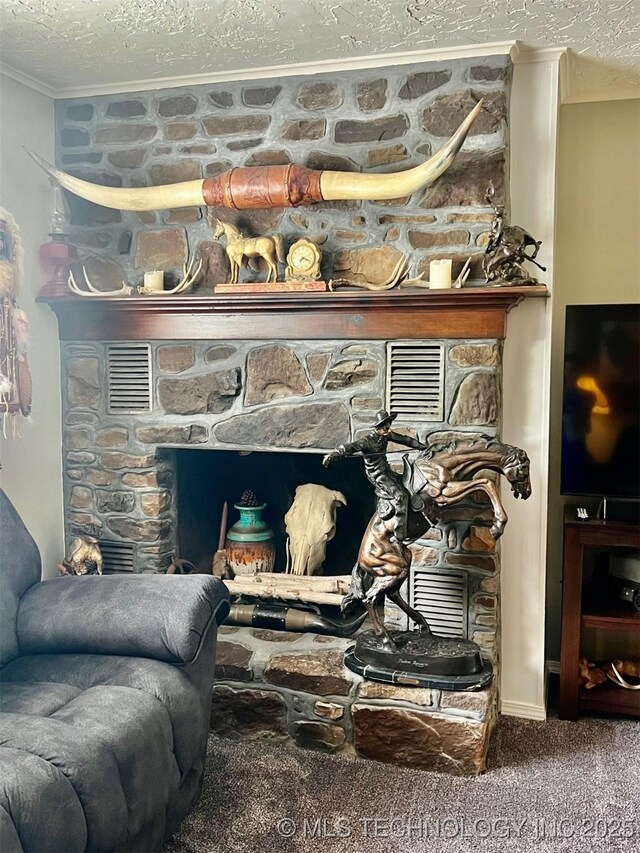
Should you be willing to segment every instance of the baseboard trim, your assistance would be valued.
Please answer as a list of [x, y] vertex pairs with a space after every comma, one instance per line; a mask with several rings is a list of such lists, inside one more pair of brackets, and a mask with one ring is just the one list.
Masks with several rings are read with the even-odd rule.
[[544, 721], [547, 717], [546, 708], [543, 706], [514, 701], [502, 700], [500, 711], [502, 715], [527, 719]]

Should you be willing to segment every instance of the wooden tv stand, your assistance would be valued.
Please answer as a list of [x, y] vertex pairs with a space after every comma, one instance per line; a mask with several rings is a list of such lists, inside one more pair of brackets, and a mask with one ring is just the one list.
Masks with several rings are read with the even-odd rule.
[[640, 632], [640, 611], [635, 610], [632, 605], [622, 602], [614, 607], [590, 608], [583, 613], [582, 583], [585, 548], [592, 546], [608, 548], [625, 547], [640, 548], [640, 529], [639, 525], [608, 521], [590, 521], [564, 520], [564, 558], [560, 676], [560, 719], [575, 721], [581, 709], [640, 716], [640, 691], [627, 690], [610, 682], [605, 683], [587, 691], [579, 682], [578, 668], [582, 627], [597, 628], [613, 631]]

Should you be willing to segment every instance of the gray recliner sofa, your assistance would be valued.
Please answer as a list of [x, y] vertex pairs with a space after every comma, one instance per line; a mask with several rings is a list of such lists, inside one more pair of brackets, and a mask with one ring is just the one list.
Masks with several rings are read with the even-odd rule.
[[228, 613], [228, 595], [222, 583], [211, 576], [96, 576], [61, 578], [40, 582], [40, 557], [36, 546], [7, 497], [0, 490], [0, 849], [4, 853], [73, 853], [77, 851], [155, 851], [174, 832], [199, 795], [202, 782], [211, 702], [217, 626]]

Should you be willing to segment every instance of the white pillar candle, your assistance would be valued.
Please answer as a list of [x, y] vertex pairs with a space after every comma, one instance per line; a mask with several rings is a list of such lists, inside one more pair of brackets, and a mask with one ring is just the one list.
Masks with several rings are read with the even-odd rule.
[[152, 271], [144, 273], [144, 286], [146, 290], [162, 291], [164, 286], [164, 272], [161, 270]]
[[451, 288], [452, 284], [451, 275], [451, 271], [452, 263], [451, 259], [441, 259], [431, 261], [430, 268], [429, 289], [442, 289]]

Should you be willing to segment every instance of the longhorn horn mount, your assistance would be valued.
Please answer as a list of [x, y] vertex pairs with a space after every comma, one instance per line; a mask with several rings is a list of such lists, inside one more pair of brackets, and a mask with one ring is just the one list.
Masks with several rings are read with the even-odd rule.
[[315, 170], [294, 164], [279, 166], [234, 168], [218, 176], [167, 185], [137, 188], [107, 187], [82, 180], [59, 170], [28, 149], [27, 153], [62, 187], [84, 199], [105, 207], [121, 210], [145, 211], [194, 206], [219, 206], [235, 209], [294, 207], [326, 201], [355, 200], [390, 200], [410, 195], [431, 185], [453, 162], [482, 106], [481, 99], [443, 147], [424, 163], [402, 172], [382, 174]]

